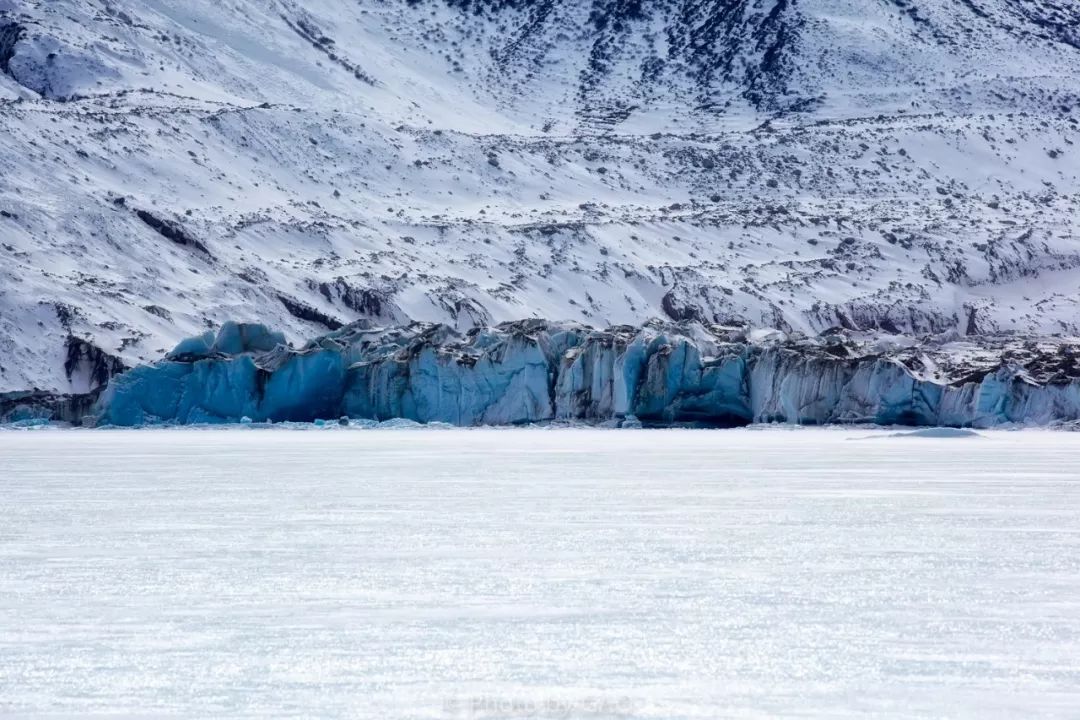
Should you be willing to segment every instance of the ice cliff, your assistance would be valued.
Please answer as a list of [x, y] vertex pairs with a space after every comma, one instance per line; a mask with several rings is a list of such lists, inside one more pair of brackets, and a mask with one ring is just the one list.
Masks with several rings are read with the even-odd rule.
[[259, 325], [225, 324], [219, 332], [184, 341], [161, 362], [137, 367], [113, 378], [97, 404], [97, 423], [126, 426], [171, 422], [306, 421], [344, 417], [382, 420], [397, 418], [462, 425], [505, 425], [559, 420], [592, 422], [638, 420], [647, 425], [735, 426], [758, 422], [815, 423], [866, 423], [990, 427], [1009, 423], [1042, 424], [1080, 419], [1080, 371], [1075, 364], [1076, 347], [1058, 342], [962, 341], [882, 345], [840, 334], [800, 338], [685, 322], [622, 326], [599, 330], [577, 324], [527, 320], [473, 330], [463, 335], [444, 325], [424, 323], [382, 328], [364, 320], [317, 338], [298, 349], [287, 347], [282, 336]]

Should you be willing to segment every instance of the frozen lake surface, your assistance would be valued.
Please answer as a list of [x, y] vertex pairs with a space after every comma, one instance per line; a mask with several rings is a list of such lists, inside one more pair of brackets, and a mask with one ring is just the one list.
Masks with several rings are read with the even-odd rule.
[[485, 430], [316, 431], [204, 430], [0, 432], [0, 716], [449, 718], [454, 717], [714, 718], [720, 716], [830, 715], [1074, 717], [1080, 707], [1080, 434], [1031, 432], [899, 436], [886, 430], [727, 430], [719, 431]]

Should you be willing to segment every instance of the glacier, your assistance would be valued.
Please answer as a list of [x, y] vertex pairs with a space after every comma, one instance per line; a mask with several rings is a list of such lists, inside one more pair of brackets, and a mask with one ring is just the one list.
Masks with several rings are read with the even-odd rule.
[[184, 338], [233, 320], [267, 324], [299, 342], [364, 318], [385, 325], [439, 322], [463, 331], [533, 316], [595, 326], [640, 325], [655, 317], [818, 334], [834, 326], [883, 334], [1080, 335], [1077, 277], [1080, 272], [1080, 3], [1057, 0], [695, 2], [416, 0], [0, 0], [0, 383], [0, 393], [87, 395], [130, 367], [153, 363]]
[[167, 423], [300, 422], [344, 418], [377, 420], [399, 419], [461, 426], [510, 425], [564, 421], [655, 426], [735, 427], [754, 423], [830, 424], [835, 423], [989, 428], [1009, 424], [1042, 425], [1080, 420], [1080, 370], [1075, 365], [1077, 348], [1060, 340], [980, 342], [942, 339], [937, 343], [883, 344], [839, 333], [811, 338], [683, 322], [652, 321], [640, 327], [622, 326], [598, 329], [571, 322], [524, 320], [461, 332], [433, 322], [388, 327], [361, 320], [291, 349], [280, 335], [259, 324], [226, 322], [219, 331], [183, 341], [160, 362], [138, 366], [111, 379], [86, 421], [101, 425], [137, 426]]

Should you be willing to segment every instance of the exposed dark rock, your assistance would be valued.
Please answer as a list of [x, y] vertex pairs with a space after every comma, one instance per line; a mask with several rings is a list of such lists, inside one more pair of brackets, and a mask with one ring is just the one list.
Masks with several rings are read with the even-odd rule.
[[336, 330], [343, 327], [344, 323], [303, 302], [291, 297], [278, 293], [277, 298], [291, 315], [302, 320], [319, 324], [330, 330]]
[[15, 52], [15, 46], [24, 34], [25, 29], [22, 25], [14, 22], [0, 25], [0, 72], [10, 75], [10, 62]]
[[79, 316], [79, 312], [77, 308], [68, 304], [58, 302], [53, 304], [58, 321], [65, 330], [70, 331], [74, 320]]
[[211, 254], [205, 245], [197, 239], [193, 237], [180, 225], [172, 221], [160, 218], [145, 210], [140, 209], [135, 211], [138, 218], [165, 238], [177, 244], [195, 249], [212, 258]]
[[143, 306], [143, 310], [164, 320], [168, 321], [172, 321], [172, 315], [169, 310], [160, 306], [151, 304]]
[[127, 367], [120, 359], [105, 352], [92, 343], [70, 335], [66, 342], [66, 357], [64, 367], [67, 378], [73, 384], [84, 385], [87, 392], [91, 392], [105, 386], [110, 378], [125, 371]]
[[362, 317], [392, 320], [400, 320], [400, 311], [393, 305], [389, 294], [375, 289], [358, 287], [351, 285], [343, 277], [338, 277], [332, 282], [324, 282], [318, 283], [318, 291], [329, 302], [339, 302]]
[[[728, 0], [705, 0], [701, 2], [643, 2], [639, 0], [592, 0], [586, 28], [591, 45], [587, 65], [580, 75], [578, 94], [583, 103], [580, 117], [599, 126], [613, 126], [623, 121], [639, 105], [622, 97], [608, 94], [603, 85], [628, 50], [626, 38], [647, 27], [660, 25], [666, 29], [665, 54], [648, 56], [641, 63], [641, 87], [646, 88], [666, 73], [692, 76], [700, 90], [697, 101], [702, 109], [711, 109], [717, 101], [712, 90], [723, 83], [742, 86], [744, 98], [762, 109], [790, 108], [814, 99], [786, 96], [792, 55], [804, 19], [796, 9], [794, 0], [776, 0], [764, 7]], [[561, 9], [577, 0], [542, 0], [534, 3], [521, 0], [444, 0], [449, 5], [475, 15], [500, 15], [503, 22], [513, 18], [506, 45], [492, 52], [499, 67], [507, 71], [516, 65], [540, 61], [550, 48], [545, 32], [557, 32], [555, 21]], [[410, 4], [423, 8], [423, 3], [410, 0]]]
[[336, 50], [334, 41], [320, 32], [308, 19], [301, 17], [291, 18], [285, 15], [281, 15], [282, 20], [298, 35], [309, 42], [315, 49], [325, 54], [332, 61], [347, 71], [357, 79], [369, 85], [373, 86], [377, 84], [375, 79], [366, 72], [358, 65], [341, 55], [340, 51]]
[[679, 303], [676, 298], [674, 292], [670, 291], [663, 296], [661, 304], [662, 308], [665, 313], [671, 320], [678, 321], [701, 320], [701, 314], [700, 309], [692, 305], [684, 305]]
[[36, 420], [81, 425], [88, 419], [93, 420], [93, 410], [103, 388], [99, 388], [91, 392], [80, 394], [59, 394], [35, 391], [0, 393], [0, 423], [7, 423]]

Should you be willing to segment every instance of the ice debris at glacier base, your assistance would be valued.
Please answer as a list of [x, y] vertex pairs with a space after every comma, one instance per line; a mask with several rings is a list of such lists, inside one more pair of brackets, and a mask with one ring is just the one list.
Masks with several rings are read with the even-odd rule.
[[113, 379], [98, 403], [99, 424], [130, 426], [167, 422], [196, 423], [311, 421], [322, 418], [403, 419], [459, 425], [505, 425], [561, 420], [601, 422], [634, 417], [648, 425], [736, 426], [755, 422], [896, 424], [925, 426], [990, 427], [1009, 423], [1042, 424], [1080, 419], [1080, 376], [1074, 345], [1000, 340], [929, 345], [910, 344], [885, 349], [840, 336], [793, 340], [686, 322], [595, 329], [576, 324], [525, 320], [459, 334], [447, 326], [427, 323], [382, 328], [364, 320], [315, 339], [298, 349], [287, 347], [282, 336], [262, 326], [226, 323], [219, 332], [184, 341], [162, 361], [135, 368]]

